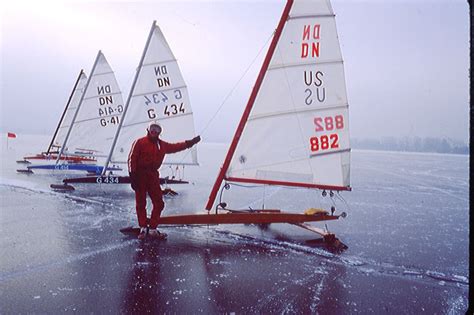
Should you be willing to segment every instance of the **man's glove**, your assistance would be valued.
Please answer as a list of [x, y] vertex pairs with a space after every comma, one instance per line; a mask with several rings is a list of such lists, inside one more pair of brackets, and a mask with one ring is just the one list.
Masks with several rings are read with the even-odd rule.
[[135, 192], [138, 187], [138, 181], [137, 177], [134, 173], [130, 172], [129, 174], [131, 185], [131, 187]]
[[194, 137], [194, 138], [190, 140], [186, 140], [185, 143], [186, 143], [188, 148], [190, 148], [196, 144], [197, 143], [201, 141], [201, 137], [199, 136], [198, 136]]

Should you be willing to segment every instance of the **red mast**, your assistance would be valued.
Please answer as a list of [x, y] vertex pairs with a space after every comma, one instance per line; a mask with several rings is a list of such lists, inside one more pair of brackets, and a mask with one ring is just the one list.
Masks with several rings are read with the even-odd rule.
[[260, 71], [245, 109], [233, 138], [232, 142], [227, 153], [226, 158], [221, 168], [210, 194], [206, 207], [207, 211], [211, 209], [213, 205], [221, 184], [225, 177], [225, 174], [229, 166], [239, 140], [249, 116], [259, 90], [278, 42], [284, 26], [289, 16], [289, 13], [293, 3], [293, 0], [288, 0], [283, 12], [280, 20], [269, 48]]

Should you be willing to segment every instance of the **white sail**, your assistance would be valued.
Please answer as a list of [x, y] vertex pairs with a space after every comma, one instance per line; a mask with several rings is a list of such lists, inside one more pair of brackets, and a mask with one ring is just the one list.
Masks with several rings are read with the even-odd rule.
[[[193, 114], [186, 85], [183, 78], [176, 60], [165, 38], [160, 29], [154, 22], [138, 69], [134, 84], [131, 90], [123, 123], [117, 135], [117, 142], [112, 154], [111, 163], [126, 163], [133, 141], [146, 135], [146, 129], [149, 123], [153, 121], [159, 123], [163, 130], [160, 138], [168, 142], [180, 142], [195, 137]], [[174, 154], [167, 155], [164, 164], [197, 164], [197, 154], [196, 147]]]
[[112, 144], [112, 140], [119, 125], [124, 108], [122, 94], [114, 74], [103, 53], [99, 51], [77, 111], [73, 120], [73, 125], [66, 140], [62, 154], [73, 154], [76, 152], [85, 150], [94, 152], [94, 156], [106, 156]]
[[295, 1], [291, 8], [257, 95], [225, 175], [225, 179], [247, 182], [269, 183], [308, 187], [348, 188], [350, 184], [350, 155], [348, 106], [342, 57], [339, 45], [334, 14], [329, 1], [319, 0]]
[[87, 82], [87, 77], [84, 72], [81, 71], [78, 81], [73, 91], [69, 102], [64, 114], [64, 116], [61, 121], [56, 134], [52, 142], [53, 146], [57, 148], [61, 146], [66, 138], [67, 132], [70, 127], [75, 113], [79, 104]]

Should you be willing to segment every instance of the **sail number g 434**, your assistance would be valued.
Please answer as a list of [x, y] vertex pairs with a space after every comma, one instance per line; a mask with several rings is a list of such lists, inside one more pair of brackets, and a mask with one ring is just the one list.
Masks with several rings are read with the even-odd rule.
[[179, 113], [183, 113], [185, 112], [184, 105], [183, 103], [180, 103], [179, 108], [177, 104], [173, 104], [165, 106], [164, 113], [166, 116], [175, 115]]
[[118, 177], [108, 176], [98, 176], [96, 180], [97, 183], [114, 184], [119, 184], [119, 179]]

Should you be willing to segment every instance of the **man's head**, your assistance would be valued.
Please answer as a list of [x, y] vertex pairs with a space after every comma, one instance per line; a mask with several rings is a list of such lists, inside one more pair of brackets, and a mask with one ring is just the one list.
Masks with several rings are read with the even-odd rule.
[[160, 125], [159, 124], [155, 122], [151, 122], [148, 127], [147, 130], [148, 135], [152, 140], [156, 141], [161, 133], [162, 129]]

